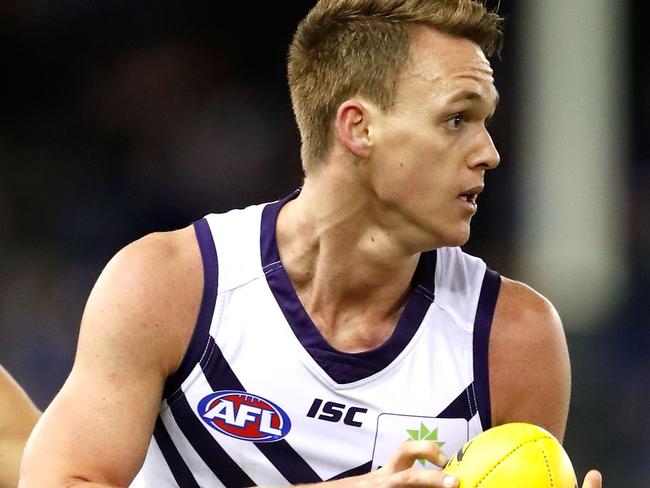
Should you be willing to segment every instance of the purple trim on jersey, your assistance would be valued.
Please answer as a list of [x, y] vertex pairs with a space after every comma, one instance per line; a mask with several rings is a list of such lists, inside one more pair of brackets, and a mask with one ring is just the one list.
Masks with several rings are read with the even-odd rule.
[[501, 277], [494, 271], [487, 269], [483, 280], [474, 323], [473, 349], [474, 365], [474, 383], [480, 418], [483, 429], [487, 430], [492, 426], [489, 381], [488, 349], [490, 333], [495, 309], [501, 283]]
[[207, 430], [203, 422], [197, 418], [184, 395], [179, 395], [170, 406], [172, 413], [179, 427], [196, 452], [215, 475], [225, 486], [240, 487], [256, 485], [239, 466], [215, 440]]
[[372, 460], [359, 466], [352, 468], [333, 477], [328, 479], [327, 481], [331, 481], [360, 475], [370, 473], [372, 466]]
[[[262, 453], [291, 484], [314, 483], [323, 481], [318, 475], [300, 455], [293, 448], [286, 440], [283, 439], [275, 442], [263, 443], [255, 443], [255, 445]], [[230, 366], [212, 337], [210, 337], [211, 361], [202, 369], [213, 391], [228, 390], [246, 391]], [[236, 486], [227, 483], [226, 486]]]
[[[180, 429], [198, 454], [225, 486], [251, 486], [255, 484], [219, 444], [193, 412], [182, 390], [169, 404], [173, 415]], [[290, 446], [285, 439], [270, 443], [255, 443], [255, 445], [286, 479], [292, 484], [321, 482], [322, 480], [300, 455]], [[203, 372], [213, 391], [228, 390], [246, 391], [243, 386], [230, 367], [213, 338], [209, 336], [208, 346], [210, 361], [202, 365]]]
[[286, 440], [280, 440], [280, 441], [268, 443], [257, 443], [256, 446], [264, 455], [292, 485], [302, 484], [317, 483], [323, 481], [308, 463], [288, 444]]
[[474, 388], [474, 382], [467, 387], [444, 409], [440, 413], [436, 415], [436, 418], [454, 419], [458, 418], [462, 418], [468, 421], [474, 416], [478, 408], [476, 404], [473, 392]]
[[193, 223], [203, 263], [204, 287], [199, 313], [189, 345], [184, 357], [177, 371], [168, 378], [164, 390], [164, 397], [173, 400], [172, 396], [175, 392], [179, 391], [183, 381], [188, 377], [194, 367], [204, 355], [208, 343], [209, 331], [216, 302], [218, 282], [218, 262], [216, 250], [209, 225], [206, 219], [202, 219]]
[[324, 339], [303, 307], [281, 262], [276, 241], [276, 220], [282, 205], [298, 194], [294, 193], [283, 200], [267, 205], [263, 210], [262, 214], [260, 243], [262, 263], [268, 284], [280, 308], [298, 340], [321, 368], [336, 382], [340, 384], [355, 382], [379, 372], [390, 364], [401, 353], [411, 340], [419, 327], [434, 298], [435, 269], [437, 252], [433, 251], [421, 254], [408, 296], [406, 305], [392, 335], [385, 343], [374, 349], [359, 353], [347, 353], [336, 350]]
[[261, 220], [261, 230], [260, 241], [262, 266], [266, 272], [267, 267], [272, 268], [277, 265], [282, 266], [276, 240], [276, 224], [278, 215], [280, 210], [287, 202], [296, 198], [299, 194], [301, 190], [296, 190], [284, 198], [275, 202], [266, 205], [263, 210]]
[[154, 431], [154, 437], [159, 448], [176, 482], [180, 487], [187, 488], [201, 488], [178, 451], [167, 431], [160, 417], [157, 418]]

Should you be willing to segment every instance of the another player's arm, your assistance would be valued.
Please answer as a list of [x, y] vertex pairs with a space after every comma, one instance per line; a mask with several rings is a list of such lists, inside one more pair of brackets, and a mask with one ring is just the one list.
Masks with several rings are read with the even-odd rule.
[[489, 370], [493, 426], [518, 421], [533, 423], [545, 428], [561, 441], [565, 431], [569, 405], [571, 384], [569, 356], [565, 336], [560, 318], [552, 304], [542, 296], [524, 284], [503, 278], [492, 327], [489, 349]]
[[39, 417], [40, 412], [25, 392], [4, 368], [0, 365], [0, 488], [15, 488], [18, 481], [18, 475], [21, 458], [26, 441]]
[[27, 445], [21, 472], [20, 488], [65, 487], [114, 487], [127, 486], [141, 467], [154, 426], [165, 380], [179, 365], [190, 338], [198, 311], [203, 283], [200, 255], [192, 227], [175, 232], [148, 236], [128, 246], [117, 254], [101, 274], [90, 296], [83, 316], [75, 362], [70, 376], [37, 425]]

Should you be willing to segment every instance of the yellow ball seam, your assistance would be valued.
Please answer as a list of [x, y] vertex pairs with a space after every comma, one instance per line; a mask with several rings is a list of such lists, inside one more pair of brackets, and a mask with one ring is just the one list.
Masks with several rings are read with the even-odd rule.
[[543, 445], [539, 446], [544, 458], [547, 473], [550, 483], [550, 487], [553, 488], [554, 484], [552, 474], [546, 453]]
[[544, 439], [549, 439], [548, 435], [536, 438], [527, 440], [524, 442], [518, 445], [512, 449], [501, 458], [498, 462], [494, 464], [474, 486], [474, 488], [478, 488], [495, 469], [503, 462], [513, 453], [529, 443]]

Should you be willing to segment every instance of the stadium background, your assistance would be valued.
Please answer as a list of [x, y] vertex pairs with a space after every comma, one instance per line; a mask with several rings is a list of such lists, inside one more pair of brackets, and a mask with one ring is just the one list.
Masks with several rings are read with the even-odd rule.
[[[28, 0], [4, 0], [0, 4], [0, 317], [0, 361], [24, 386], [42, 409], [48, 404], [70, 370], [83, 304], [104, 263], [123, 245], [149, 232], [182, 227], [207, 213], [280, 197], [300, 185], [298, 136], [290, 110], [284, 62], [293, 29], [312, 2], [244, 4], [203, 1], [154, 0], [105, 2]], [[565, 319], [574, 372], [574, 390], [566, 446], [580, 474], [593, 465], [603, 469], [608, 487], [650, 487], [650, 423], [648, 419], [650, 356], [650, 164], [650, 68], [647, 51], [650, 35], [642, 23], [641, 0], [618, 1], [623, 19], [620, 50], [622, 90], [616, 100], [623, 108], [616, 113], [619, 158], [610, 162], [621, 171], [612, 188], [622, 195], [612, 230], [623, 245], [613, 254], [623, 280], [600, 287], [615, 298], [607, 307], [599, 297], [583, 307], [584, 321], [569, 313], [570, 323]], [[514, 278], [527, 278], [525, 261], [515, 258], [522, 236], [535, 222], [520, 211], [526, 156], [519, 128], [527, 109], [526, 72], [532, 61], [522, 47], [526, 38], [525, 0], [502, 0], [502, 12], [508, 17], [506, 46], [501, 58], [493, 62], [502, 99], [492, 130], [503, 160], [500, 169], [490, 175], [467, 249], [485, 258], [492, 268]], [[573, 199], [567, 194], [567, 209], [586, 197], [577, 190]], [[555, 300], [552, 286], [539, 290]], [[596, 104], [611, 97], [605, 92]]]

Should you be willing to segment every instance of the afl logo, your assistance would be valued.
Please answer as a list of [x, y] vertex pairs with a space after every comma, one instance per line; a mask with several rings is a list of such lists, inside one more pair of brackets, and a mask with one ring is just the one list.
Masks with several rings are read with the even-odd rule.
[[240, 391], [227, 390], [212, 393], [203, 398], [199, 403], [197, 409], [203, 421], [213, 428], [224, 434], [238, 439], [256, 442], [275, 442], [285, 437], [291, 429], [291, 423], [287, 414], [278, 406], [272, 402], [256, 395]]

